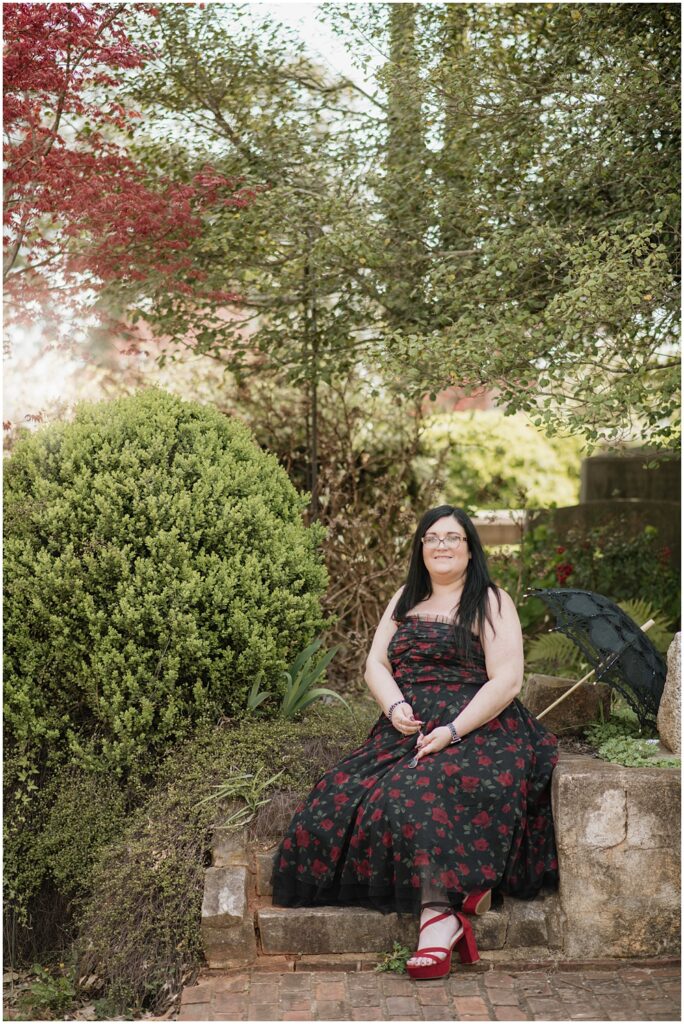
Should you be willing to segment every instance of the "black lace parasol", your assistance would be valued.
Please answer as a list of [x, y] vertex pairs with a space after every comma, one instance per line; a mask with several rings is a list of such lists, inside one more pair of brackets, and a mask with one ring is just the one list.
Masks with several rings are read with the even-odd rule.
[[586, 590], [564, 588], [560, 589], [531, 589], [528, 593], [540, 598], [556, 616], [556, 630], [568, 636], [582, 652], [593, 669], [597, 681], [605, 682], [618, 691], [635, 712], [642, 727], [647, 723], [654, 726], [666, 678], [666, 663], [644, 631], [616, 604], [602, 595]]

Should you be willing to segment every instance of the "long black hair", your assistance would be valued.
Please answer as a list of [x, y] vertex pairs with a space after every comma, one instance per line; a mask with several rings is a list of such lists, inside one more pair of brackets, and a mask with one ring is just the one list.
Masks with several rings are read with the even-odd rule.
[[499, 612], [501, 608], [501, 596], [489, 573], [486, 557], [476, 530], [470, 518], [463, 509], [449, 505], [442, 505], [424, 512], [414, 535], [409, 567], [404, 589], [395, 607], [392, 618], [397, 621], [404, 617], [415, 605], [432, 595], [431, 578], [423, 560], [422, 537], [437, 520], [445, 516], [453, 516], [463, 528], [471, 555], [468, 564], [465, 583], [454, 625], [454, 639], [464, 650], [465, 657], [470, 658], [472, 651], [472, 631], [475, 624], [481, 637], [486, 619], [494, 630], [487, 598], [490, 588], [496, 594]]

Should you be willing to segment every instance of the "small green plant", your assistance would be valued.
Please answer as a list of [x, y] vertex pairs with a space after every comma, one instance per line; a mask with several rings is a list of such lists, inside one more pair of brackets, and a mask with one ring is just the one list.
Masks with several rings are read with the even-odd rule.
[[588, 668], [581, 652], [571, 639], [562, 633], [555, 631], [539, 636], [531, 642], [526, 658], [526, 662], [538, 669], [558, 676], [571, 678], [575, 676], [586, 673]]
[[597, 749], [598, 756], [604, 760], [630, 767], [664, 767], [677, 768], [681, 766], [681, 760], [677, 758], [660, 758], [655, 756], [659, 741], [656, 730], [641, 730], [636, 714], [620, 698], [614, 695], [614, 704], [609, 718], [604, 721], [596, 721], [586, 728], [585, 736]]
[[256, 773], [244, 773], [232, 776], [227, 782], [218, 784], [214, 787], [218, 791], [198, 801], [198, 805], [214, 799], [243, 799], [247, 805], [238, 809], [221, 825], [215, 826], [218, 828], [237, 831], [247, 825], [255, 816], [258, 807], [269, 802], [267, 797], [260, 798], [267, 787], [277, 780], [283, 773], [284, 769], [264, 781], [259, 778], [263, 766], [259, 766]]
[[38, 1020], [43, 1019], [63, 1019], [66, 1012], [73, 1004], [76, 994], [72, 976], [73, 968], [68, 975], [55, 976], [47, 969], [39, 964], [34, 964], [31, 969], [36, 978], [31, 984], [29, 990], [21, 994], [17, 1003], [17, 1008], [22, 1015], [22, 1019]]
[[287, 670], [283, 672], [287, 684], [281, 707], [281, 716], [286, 719], [292, 718], [317, 699], [327, 696], [341, 701], [348, 709], [353, 716], [353, 711], [347, 702], [338, 694], [327, 688], [312, 688], [313, 684], [325, 670], [339, 648], [338, 644], [314, 663], [314, 656], [322, 644], [321, 638], [317, 638], [298, 655]]
[[247, 707], [249, 711], [253, 711], [264, 701], [268, 699], [271, 694], [265, 691], [260, 692], [260, 688], [264, 675], [263, 670], [260, 670], [256, 676], [248, 697]]
[[406, 963], [413, 953], [407, 947], [395, 941], [392, 950], [384, 955], [384, 959], [374, 968], [374, 972], [383, 972], [406, 973]]

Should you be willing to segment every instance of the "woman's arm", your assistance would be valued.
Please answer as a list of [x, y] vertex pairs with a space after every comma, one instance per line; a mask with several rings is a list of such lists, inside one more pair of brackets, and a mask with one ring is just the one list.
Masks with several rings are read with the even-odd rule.
[[390, 706], [397, 701], [402, 700], [403, 696], [391, 673], [391, 666], [387, 657], [387, 650], [389, 642], [397, 627], [397, 623], [391, 617], [403, 589], [403, 586], [393, 595], [384, 612], [375, 633], [366, 662], [364, 678], [373, 696], [385, 714]]
[[491, 590], [489, 599], [492, 619], [496, 630], [495, 636], [489, 623], [485, 623], [483, 634], [480, 638], [484, 649], [488, 680], [453, 721], [459, 736], [463, 736], [494, 718], [510, 704], [520, 691], [523, 681], [524, 671], [522, 630], [514, 602], [505, 591], [500, 590], [501, 611]]

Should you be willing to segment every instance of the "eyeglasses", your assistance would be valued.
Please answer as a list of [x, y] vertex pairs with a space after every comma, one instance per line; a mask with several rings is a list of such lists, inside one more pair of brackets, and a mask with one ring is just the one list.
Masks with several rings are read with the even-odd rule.
[[421, 539], [425, 546], [429, 548], [438, 548], [440, 543], [444, 542], [445, 546], [449, 548], [458, 549], [463, 542], [467, 543], [467, 538], [461, 535], [453, 533], [449, 533], [443, 538], [433, 533], [427, 533]]

